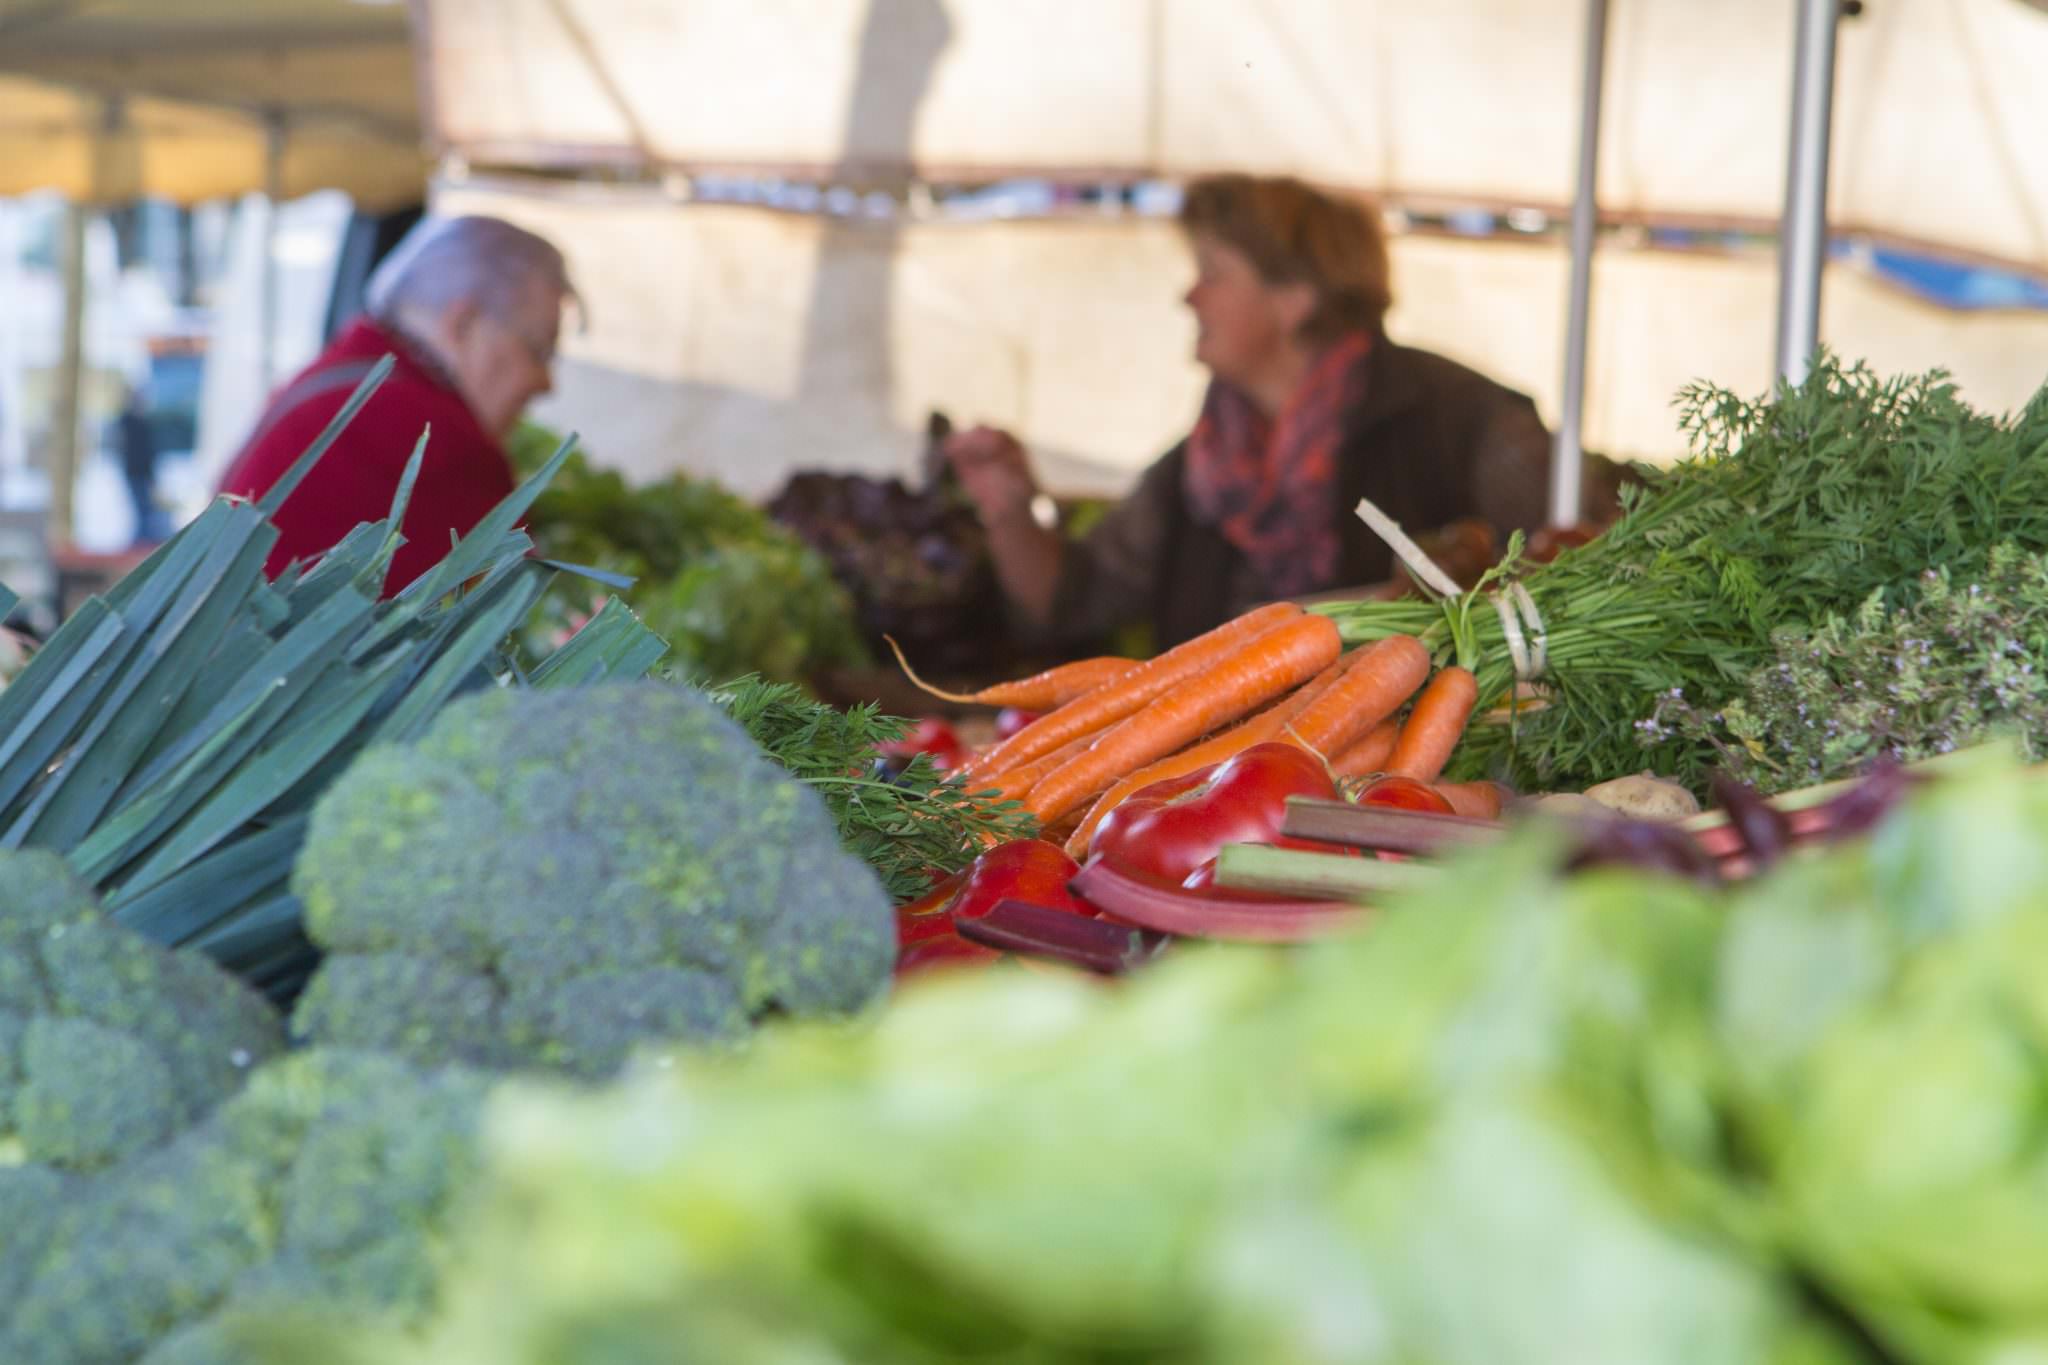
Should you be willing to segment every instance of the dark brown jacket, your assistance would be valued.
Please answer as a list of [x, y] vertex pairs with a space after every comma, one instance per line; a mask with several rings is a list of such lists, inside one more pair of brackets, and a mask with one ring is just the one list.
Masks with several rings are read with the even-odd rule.
[[[1532, 530], [1544, 521], [1551, 439], [1530, 399], [1442, 356], [1381, 341], [1372, 354], [1365, 395], [1348, 418], [1340, 456], [1340, 485], [1334, 511], [1342, 547], [1340, 577], [1313, 592], [1386, 581], [1396, 572], [1390, 549], [1354, 513], [1359, 499], [1367, 497], [1414, 535], [1466, 518], [1483, 518], [1505, 536], [1514, 529]], [[1218, 529], [1196, 522], [1184, 493], [1185, 442], [1148, 468], [1135, 490], [1065, 553], [1053, 611], [1059, 639], [1094, 641], [1127, 624], [1149, 622], [1160, 649], [1182, 641], [1277, 595]]]

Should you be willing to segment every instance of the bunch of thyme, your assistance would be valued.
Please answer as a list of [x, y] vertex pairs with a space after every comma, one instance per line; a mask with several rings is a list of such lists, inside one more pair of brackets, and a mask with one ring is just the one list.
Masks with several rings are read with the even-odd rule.
[[1711, 746], [1732, 774], [1763, 791], [1773, 792], [1852, 775], [1880, 756], [1913, 763], [2003, 736], [2015, 737], [2032, 758], [2048, 755], [2048, 558], [2007, 544], [1992, 549], [1981, 572], [1962, 582], [1949, 570], [1930, 570], [1911, 591], [1874, 592], [1854, 613], [1826, 618], [1817, 628], [1779, 632], [1772, 657], [1749, 677], [1739, 694], [1716, 708], [1697, 706], [1680, 692], [1660, 697], [1653, 716], [1637, 724], [1642, 743], [1656, 746], [1674, 737]]

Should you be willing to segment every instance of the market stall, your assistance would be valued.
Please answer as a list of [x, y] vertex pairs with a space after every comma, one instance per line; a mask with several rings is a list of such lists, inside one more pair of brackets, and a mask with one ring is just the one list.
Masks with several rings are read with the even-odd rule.
[[[396, 520], [362, 528], [306, 574], [260, 582], [268, 507], [223, 502], [68, 625], [0, 695], [0, 815], [23, 845], [0, 854], [1, 1348], [23, 1361], [471, 1359], [630, 1344], [649, 1359], [956, 1359], [962, 1350], [1029, 1350], [1042, 1359], [1531, 1360], [1612, 1358], [1963, 1362], [2031, 1340], [2043, 1306], [2028, 1265], [2040, 1024], [2029, 1007], [2043, 929], [2038, 611], [2048, 545], [2029, 496], [2048, 410], [1991, 419], [1929, 380], [1884, 381], [1824, 364], [1801, 390], [1749, 403], [1703, 391], [1699, 457], [1659, 477], [1607, 536], [1464, 594], [1311, 612], [1280, 602], [1149, 660], [1091, 659], [953, 700], [1032, 713], [974, 752], [904, 757], [903, 725], [754, 681], [700, 690], [645, 678], [664, 645], [614, 608], [541, 660], [506, 642], [546, 578], [515, 524], [568, 458], [563, 450], [413, 592], [371, 600]], [[1859, 497], [1902, 479], [1925, 492], [1866, 558]], [[1682, 780], [1599, 782], [1577, 802], [1533, 797], [1644, 763]]]
[[[1355, 512], [1396, 550], [1406, 596], [1264, 602], [1168, 648], [1073, 659], [956, 689], [915, 640], [892, 667], [969, 733], [823, 702], [793, 682], [692, 671], [740, 637], [718, 608], [766, 610], [768, 639], [808, 630], [819, 550], [728, 490], [681, 479], [635, 490], [531, 429], [521, 486], [411, 586], [380, 596], [427, 446], [414, 447], [388, 515], [267, 579], [277, 507], [391, 368], [387, 359], [270, 495], [219, 501], [11, 671], [0, 707], [0, 1360], [86, 1365], [699, 1361], [1649, 1365], [2005, 1365], [2048, 1350], [2040, 1098], [2048, 1078], [2048, 394], [2013, 365], [2005, 397], [1822, 353], [1800, 384], [1687, 382], [1674, 419], [1688, 454], [1643, 476], [1601, 534], [1530, 541], [1462, 579], [1370, 500]], [[876, 298], [831, 274], [858, 227], [708, 206], [608, 227], [617, 197], [527, 196], [577, 254], [596, 313], [649, 277], [635, 246], [666, 247], [728, 306], [679, 316], [645, 308], [575, 344], [621, 368], [699, 365], [768, 391], [878, 393], [845, 375], [949, 360], [943, 297], [979, 288], [1057, 355], [1063, 309], [1114, 314], [1129, 296], [1056, 295], [1035, 314], [962, 252], [1075, 253], [1142, 294], [1157, 223], [890, 226], [891, 323], [881, 355], [808, 348], [771, 305], [787, 296]], [[573, 72], [605, 40], [559, 5], [506, 10], [505, 34], [541, 24]], [[676, 585], [661, 632], [628, 610], [611, 552]], [[1702, 257], [1694, 295], [1643, 294], [1636, 308], [1774, 289]], [[1612, 354], [1600, 366], [1622, 413], [1661, 358]], [[891, 382], [873, 424], [920, 422], [948, 401]], [[614, 80], [583, 131], [600, 142], [632, 83]], [[1071, 44], [1114, 9], [1063, 9]], [[880, 19], [1015, 10], [901, 5]], [[536, 618], [565, 583], [587, 611]]]

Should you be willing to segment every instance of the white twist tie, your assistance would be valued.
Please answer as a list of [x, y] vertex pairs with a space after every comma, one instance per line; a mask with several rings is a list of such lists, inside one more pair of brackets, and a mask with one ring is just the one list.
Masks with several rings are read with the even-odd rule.
[[[1542, 677], [1547, 669], [1547, 631], [1536, 602], [1525, 586], [1518, 580], [1487, 594], [1502, 624], [1504, 637], [1517, 679], [1525, 683]], [[1355, 513], [1390, 546], [1420, 582], [1446, 597], [1460, 597], [1465, 591], [1450, 575], [1426, 555], [1403, 528], [1368, 499], [1361, 499]]]

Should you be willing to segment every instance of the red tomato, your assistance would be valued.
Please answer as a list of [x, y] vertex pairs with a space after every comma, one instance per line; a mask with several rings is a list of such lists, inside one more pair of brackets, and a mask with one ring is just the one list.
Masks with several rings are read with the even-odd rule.
[[879, 746], [879, 751], [884, 757], [908, 759], [919, 754], [929, 755], [935, 767], [945, 772], [961, 765], [965, 758], [965, 748], [950, 724], [936, 717], [927, 717], [917, 721], [902, 739]]
[[1259, 843], [1314, 847], [1278, 837], [1287, 796], [1298, 795], [1335, 799], [1338, 791], [1323, 761], [1293, 744], [1265, 743], [1248, 748], [1218, 766], [1140, 789], [1116, 807], [1097, 828], [1090, 851], [1179, 884], [1230, 843]]
[[1359, 804], [1385, 806], [1400, 809], [1448, 814], [1455, 813], [1449, 801], [1428, 784], [1398, 775], [1387, 775], [1374, 780], [1363, 789], [1357, 799]]
[[1011, 737], [1039, 718], [1039, 714], [1026, 711], [1013, 707], [1005, 707], [999, 711], [994, 721], [994, 738], [999, 742]]

